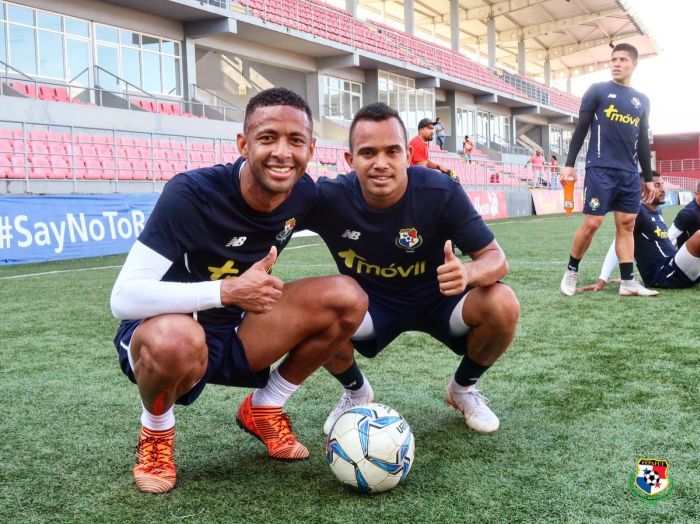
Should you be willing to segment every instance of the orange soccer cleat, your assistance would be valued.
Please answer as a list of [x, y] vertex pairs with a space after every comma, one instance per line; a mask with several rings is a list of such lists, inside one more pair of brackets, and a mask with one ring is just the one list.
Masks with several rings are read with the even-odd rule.
[[309, 450], [295, 439], [292, 429], [292, 424], [287, 414], [283, 412], [281, 407], [269, 406], [255, 406], [251, 405], [252, 393], [244, 399], [237, 412], [236, 421], [240, 428], [257, 438], [265, 444], [271, 457], [278, 460], [289, 461], [297, 461], [309, 459]]
[[170, 491], [176, 484], [176, 469], [174, 461], [174, 427], [164, 431], [158, 431], [150, 430], [142, 426], [137, 447], [137, 459], [133, 469], [134, 480], [141, 491], [149, 493], [164, 493]]

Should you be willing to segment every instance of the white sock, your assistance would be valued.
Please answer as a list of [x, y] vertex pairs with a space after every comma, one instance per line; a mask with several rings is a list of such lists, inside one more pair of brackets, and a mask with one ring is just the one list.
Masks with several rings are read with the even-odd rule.
[[472, 390], [476, 388], [476, 384], [471, 385], [467, 386], [462, 386], [458, 384], [453, 376], [450, 382], [449, 388], [451, 392], [458, 393], [465, 393]]
[[361, 398], [367, 398], [372, 390], [371, 386], [368, 381], [363, 374], [364, 381], [362, 386], [358, 390], [345, 389], [346, 393], [352, 398], [358, 399]]
[[161, 415], [153, 415], [142, 405], [141, 424], [146, 428], [153, 431], [164, 431], [174, 427], [175, 421], [173, 407]]
[[299, 387], [299, 385], [292, 384], [281, 376], [277, 368], [274, 369], [270, 375], [267, 385], [264, 388], [255, 390], [253, 393], [251, 401], [252, 405], [261, 406], [269, 406], [282, 407], [288, 399]]

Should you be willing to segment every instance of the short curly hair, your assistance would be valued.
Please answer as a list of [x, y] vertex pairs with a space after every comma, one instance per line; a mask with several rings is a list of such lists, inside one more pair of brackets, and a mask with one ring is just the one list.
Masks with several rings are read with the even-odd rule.
[[311, 109], [305, 99], [296, 93], [288, 89], [281, 87], [276, 87], [262, 91], [251, 98], [246, 106], [244, 120], [244, 132], [247, 131], [249, 118], [255, 111], [258, 107], [281, 106], [289, 106], [300, 110], [306, 113], [309, 121], [309, 125], [313, 128], [313, 121]]

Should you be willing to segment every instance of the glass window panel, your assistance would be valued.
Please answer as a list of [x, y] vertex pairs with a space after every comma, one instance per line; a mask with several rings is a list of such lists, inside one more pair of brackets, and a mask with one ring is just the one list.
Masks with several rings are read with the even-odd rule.
[[162, 52], [165, 53], [173, 55], [179, 55], [177, 44], [176, 42], [167, 40], [163, 40], [162, 43]]
[[[143, 52], [143, 89], [152, 93], [162, 93], [160, 61], [160, 57], [158, 54]], [[145, 46], [145, 37], [144, 39], [144, 48]]]
[[379, 101], [384, 103], [389, 104], [388, 97], [388, 95], [386, 91], [383, 91], [379, 93]]
[[89, 27], [88, 22], [82, 20], [78, 20], [73, 18], [65, 17], [64, 19], [65, 31], [70, 34], [87, 37], [89, 36]]
[[39, 27], [52, 30], [60, 32], [62, 30], [61, 23], [61, 16], [56, 14], [45, 12], [37, 11], [38, 28]]
[[129, 31], [121, 30], [120, 33], [120, 40], [123, 45], [139, 47], [140, 45], [140, 36], [138, 33], [134, 33]]
[[168, 56], [162, 56], [163, 74], [163, 92], [166, 94], [179, 96], [181, 94], [180, 83], [180, 60], [176, 58]]
[[332, 117], [337, 117], [341, 115], [340, 106], [340, 96], [336, 91], [330, 95], [330, 108]]
[[89, 65], [89, 46], [88, 41], [67, 38], [66, 42], [67, 54], [68, 59], [67, 66], [68, 64], [67, 78], [72, 80], [77, 85], [84, 86], [88, 86], [88, 73], [86, 69]]
[[353, 95], [351, 100], [352, 104], [351, 113], [351, 118], [354, 118], [354, 115], [358, 112], [362, 105], [361, 97], [356, 95]]
[[351, 115], [352, 108], [351, 99], [350, 101], [351, 95], [347, 92], [342, 92], [342, 115], [345, 120], [352, 120], [352, 113]]
[[5, 18], [5, 7], [3, 3], [0, 3], [0, 20], [4, 20]]
[[39, 49], [40, 53], [39, 60], [39, 71], [41, 75], [58, 78], [64, 78], [64, 63], [63, 34], [40, 30], [39, 33]]
[[10, 24], [9, 27], [9, 40], [10, 64], [26, 74], [37, 74], [35, 40], [35, 30], [31, 28], [27, 28]]
[[96, 31], [96, 38], [99, 40], [109, 42], [118, 43], [118, 29], [98, 24], [95, 25]]
[[[119, 75], [118, 52], [117, 48], [111, 46], [97, 45], [97, 65], [106, 70], [116, 75]], [[99, 86], [105, 89], [112, 90], [117, 90], [117, 80], [111, 75], [107, 74], [103, 71], [98, 71], [97, 80]]]
[[136, 49], [126, 47], [122, 49], [122, 75], [125, 80], [139, 87], [141, 86], [140, 55], [140, 51]]
[[32, 26], [34, 25], [34, 11], [28, 8], [14, 5], [7, 4], [8, 12], [8, 20]]
[[144, 35], [142, 35], [142, 45], [144, 49], [152, 51], [159, 52], [160, 50], [160, 39]]
[[355, 93], [360, 93], [361, 95], [361, 84], [356, 83], [352, 83], [352, 91]]
[[[6, 48], [5, 35], [5, 27], [6, 27], [4, 23], [0, 23], [0, 60], [7, 62]], [[2, 66], [2, 67], [4, 71], [4, 66]], [[0, 8], [2, 7], [0, 4]]]

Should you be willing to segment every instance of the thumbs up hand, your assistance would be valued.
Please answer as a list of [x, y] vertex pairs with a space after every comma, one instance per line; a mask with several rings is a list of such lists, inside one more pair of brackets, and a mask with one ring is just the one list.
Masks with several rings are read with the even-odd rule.
[[224, 306], [235, 305], [248, 312], [257, 313], [264, 313], [269, 312], [282, 295], [283, 283], [280, 279], [269, 274], [277, 258], [277, 249], [273, 245], [267, 255], [255, 263], [238, 277], [224, 280], [221, 285], [221, 302]]
[[469, 280], [467, 269], [465, 265], [454, 253], [451, 240], [447, 240], [444, 246], [444, 263], [437, 268], [437, 272], [439, 287], [442, 294], [446, 296], [453, 296], [462, 293], [468, 284]]

